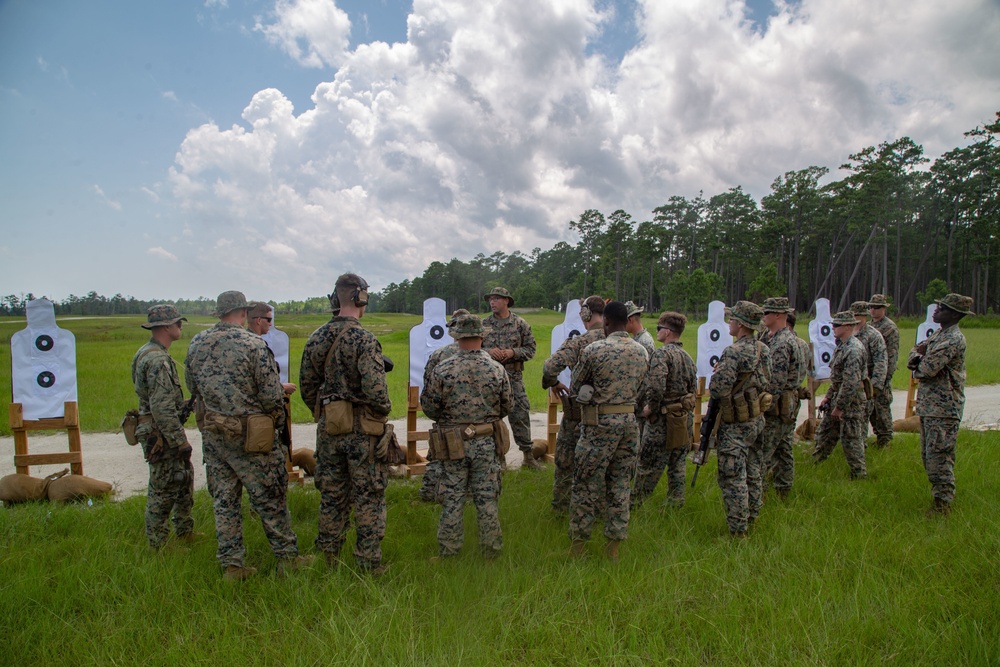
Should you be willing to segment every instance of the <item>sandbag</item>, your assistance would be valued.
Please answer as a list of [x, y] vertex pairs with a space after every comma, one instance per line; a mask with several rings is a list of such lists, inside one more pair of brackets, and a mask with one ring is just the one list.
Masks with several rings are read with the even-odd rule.
[[68, 475], [50, 482], [47, 491], [47, 496], [50, 501], [57, 502], [68, 502], [88, 498], [98, 498], [110, 494], [112, 490], [112, 484], [81, 475]]
[[292, 464], [300, 469], [310, 476], [314, 475], [317, 463], [315, 457], [314, 450], [306, 448], [292, 449], [291, 456], [291, 460]]
[[548, 452], [548, 442], [544, 439], [537, 438], [532, 440], [532, 446], [531, 453], [533, 458], [537, 460], [543, 459]]
[[3, 477], [0, 481], [0, 500], [8, 504], [41, 500], [46, 499], [46, 491], [51, 482], [69, 473], [68, 468], [60, 472], [52, 474], [43, 479], [36, 478], [22, 474], [14, 474]]
[[919, 433], [921, 427], [919, 415], [913, 415], [907, 418], [896, 420], [893, 423], [893, 428], [894, 432]]
[[795, 435], [801, 440], [805, 440], [810, 441], [814, 440], [817, 426], [818, 426], [818, 418], [807, 418], [795, 429]]

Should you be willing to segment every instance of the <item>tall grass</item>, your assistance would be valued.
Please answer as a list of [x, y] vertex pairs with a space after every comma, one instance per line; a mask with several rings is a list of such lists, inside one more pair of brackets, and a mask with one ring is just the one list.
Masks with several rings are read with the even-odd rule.
[[[502, 558], [488, 565], [478, 556], [472, 507], [466, 509], [466, 549], [454, 560], [432, 565], [439, 508], [416, 501], [417, 480], [393, 480], [388, 491], [388, 526], [383, 548], [392, 569], [376, 581], [357, 572], [347, 543], [345, 564], [329, 571], [323, 564], [283, 580], [273, 576], [274, 561], [257, 520], [244, 512], [249, 562], [262, 572], [242, 585], [222, 582], [216, 560], [214, 535], [186, 549], [174, 545], [155, 555], [144, 546], [142, 497], [92, 506], [34, 504], [0, 510], [0, 627], [5, 628], [1, 664], [498, 665], [521, 664], [559, 665], [748, 664], [996, 665], [1000, 659], [1000, 527], [994, 505], [1000, 494], [998, 434], [960, 432], [955, 513], [945, 520], [923, 517], [930, 498], [915, 436], [899, 435], [892, 449], [869, 452], [869, 480], [851, 483], [842, 453], [816, 467], [798, 447], [796, 485], [787, 503], [770, 496], [748, 541], [729, 540], [712, 458], [682, 510], [662, 510], [663, 488], [634, 514], [620, 564], [612, 565], [599, 554], [604, 541], [597, 529], [586, 559], [569, 560], [566, 522], [549, 511], [552, 472], [519, 471], [505, 476], [500, 515], [505, 543]], [[290, 508], [301, 549], [311, 552], [317, 524], [318, 492], [309, 487], [291, 489]], [[196, 527], [212, 534], [211, 500], [201, 491], [195, 503]]]

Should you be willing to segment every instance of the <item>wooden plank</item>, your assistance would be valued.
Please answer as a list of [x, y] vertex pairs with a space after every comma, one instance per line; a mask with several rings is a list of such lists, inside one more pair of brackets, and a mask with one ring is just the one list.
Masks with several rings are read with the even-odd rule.
[[82, 462], [82, 455], [78, 452], [58, 452], [60, 453], [32, 454], [15, 455], [15, 466], [46, 465], [50, 464], [67, 463], [74, 464]]
[[11, 429], [15, 430], [23, 428], [23, 408], [21, 403], [11, 403], [9, 406], [9, 422]]
[[913, 376], [911, 371], [909, 382], [904, 417], [907, 418], [914, 416], [915, 404], [915, 395], [918, 382]]

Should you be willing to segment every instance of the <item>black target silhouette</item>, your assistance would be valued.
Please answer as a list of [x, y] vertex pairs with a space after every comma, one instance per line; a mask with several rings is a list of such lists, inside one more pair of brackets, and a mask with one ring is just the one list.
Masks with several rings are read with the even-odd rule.
[[719, 356], [717, 355], [713, 355], [710, 359], [710, 363], [713, 367], [717, 364], [719, 360]]
[[721, 335], [718, 329], [714, 329], [710, 331], [709, 337], [712, 342], [719, 342]]
[[439, 325], [433, 325], [430, 330], [430, 334], [431, 338], [435, 340], [439, 340], [443, 337], [444, 333], [444, 329]]
[[821, 326], [820, 331], [821, 335], [825, 337], [830, 335], [832, 331], [831, 330], [831, 326], [825, 324]]
[[51, 336], [42, 334], [38, 336], [35, 341], [35, 345], [38, 350], [45, 352], [49, 351], [54, 347], [54, 342]]
[[574, 329], [569, 332], [567, 339], [571, 339], [576, 337], [580, 335], [579, 331], [575, 329]]
[[925, 337], [925, 339], [929, 339], [934, 332], [936, 330], [932, 329], [928, 329], [926, 332]]
[[44, 371], [39, 373], [36, 379], [38, 385], [43, 388], [50, 388], [55, 384], [56, 378], [52, 372], [48, 371]]
[[821, 360], [826, 364], [830, 363], [831, 356], [829, 352], [824, 351], [821, 355]]

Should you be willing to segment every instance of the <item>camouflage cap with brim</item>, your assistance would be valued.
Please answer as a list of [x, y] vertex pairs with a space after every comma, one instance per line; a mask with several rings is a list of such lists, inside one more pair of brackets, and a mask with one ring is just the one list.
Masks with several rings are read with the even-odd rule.
[[510, 294], [508, 290], [502, 287], [494, 287], [484, 298], [488, 302], [491, 296], [498, 296], [505, 297], [508, 302], [508, 307], [512, 307], [514, 304], [514, 299]]
[[472, 314], [465, 314], [457, 317], [449, 326], [449, 335], [456, 340], [466, 338], [483, 338], [490, 330], [483, 326], [482, 320], [478, 315]]
[[151, 329], [162, 326], [169, 326], [181, 321], [188, 322], [187, 318], [181, 316], [175, 306], [167, 304], [160, 304], [150, 307], [147, 311], [147, 322], [139, 325], [146, 329]]
[[766, 299], [761, 306], [762, 310], [764, 314], [772, 313], [787, 314], [793, 310], [789, 307], [788, 297], [771, 297]]
[[217, 299], [217, 304], [215, 312], [216, 317], [223, 317], [233, 311], [241, 309], [246, 310], [249, 306], [243, 293], [238, 291], [227, 291], [220, 294]]
[[635, 315], [640, 314], [644, 312], [644, 308], [637, 306], [633, 301], [628, 301], [624, 303], [628, 313], [628, 317], [631, 317]]
[[873, 294], [867, 304], [869, 308], [873, 308], [888, 307], [889, 304], [887, 296], [883, 294]]
[[938, 304], [960, 313], [967, 315], [976, 315], [971, 309], [973, 302], [972, 298], [955, 293], [951, 293], [940, 299], [934, 301]]
[[859, 315], [868, 315], [868, 301], [856, 301], [851, 304], [849, 309], [852, 314]]
[[855, 325], [858, 323], [851, 310], [838, 312], [831, 318], [831, 323], [836, 326], [845, 325]]
[[735, 319], [743, 325], [751, 329], [756, 329], [760, 324], [763, 313], [762, 309], [755, 303], [748, 301], [738, 301], [730, 310], [730, 318]]

